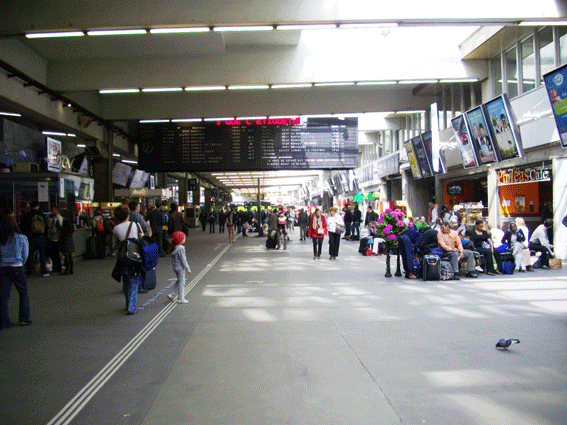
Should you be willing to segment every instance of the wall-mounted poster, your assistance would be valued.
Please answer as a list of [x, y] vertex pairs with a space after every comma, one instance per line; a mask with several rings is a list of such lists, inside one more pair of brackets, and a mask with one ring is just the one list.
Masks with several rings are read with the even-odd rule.
[[61, 154], [61, 142], [51, 138], [47, 136], [47, 167], [48, 171], [61, 172], [61, 162], [59, 161], [59, 157]]
[[418, 179], [422, 178], [421, 172], [420, 169], [415, 152], [414, 151], [413, 145], [411, 140], [409, 140], [404, 143], [406, 150], [411, 169], [414, 179]]
[[475, 147], [480, 164], [487, 164], [497, 161], [496, 154], [488, 125], [484, 115], [483, 108], [480, 106], [466, 112], [470, 130], [472, 128], [472, 134], [471, 134], [474, 147]]
[[567, 64], [566, 64], [544, 75], [544, 81], [551, 104], [562, 147], [567, 148]]
[[519, 132], [512, 117], [511, 111], [508, 100], [507, 95], [504, 94], [485, 104], [486, 111], [492, 133], [494, 138], [498, 156], [501, 161], [522, 156], [522, 150], [520, 140]]
[[414, 146], [414, 150], [423, 176], [425, 178], [433, 176], [432, 168], [427, 155], [424, 145], [422, 141], [421, 136], [418, 136], [411, 139]]
[[122, 186], [126, 186], [129, 178], [133, 168], [121, 162], [116, 162], [113, 168], [112, 179], [113, 184], [114, 183]]
[[462, 114], [461, 116], [456, 117], [451, 120], [452, 126], [457, 139], [457, 143], [461, 154], [463, 165], [466, 169], [467, 168], [479, 165], [475, 154], [466, 120]]
[[[430, 130], [421, 134], [421, 138], [427, 154], [430, 162], [433, 166], [433, 148], [432, 150], [433, 138], [432, 131]], [[433, 167], [431, 171], [436, 174], [441, 174], [446, 172], [445, 165], [442, 159], [441, 152], [439, 155], [437, 172]]]

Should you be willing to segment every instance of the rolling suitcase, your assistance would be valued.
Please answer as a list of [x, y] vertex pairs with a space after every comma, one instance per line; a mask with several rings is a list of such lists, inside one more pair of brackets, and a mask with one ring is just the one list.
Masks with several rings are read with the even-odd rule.
[[266, 248], [269, 249], [275, 249], [277, 246], [277, 235], [275, 236], [268, 236], [268, 237], [266, 241]]
[[439, 281], [440, 279], [441, 262], [439, 257], [435, 255], [425, 255], [423, 258], [423, 281], [431, 280], [435, 280]]

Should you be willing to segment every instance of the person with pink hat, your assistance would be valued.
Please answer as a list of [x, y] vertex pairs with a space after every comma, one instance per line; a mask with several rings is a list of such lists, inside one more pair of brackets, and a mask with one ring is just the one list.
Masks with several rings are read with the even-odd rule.
[[173, 286], [173, 291], [168, 295], [169, 301], [174, 302], [177, 294], [177, 303], [182, 304], [189, 302], [185, 298], [184, 294], [185, 284], [185, 271], [190, 275], [191, 270], [187, 261], [185, 249], [184, 245], [186, 236], [183, 232], [177, 231], [172, 234], [173, 243], [176, 245], [171, 254], [173, 269], [176, 275], [177, 279]]

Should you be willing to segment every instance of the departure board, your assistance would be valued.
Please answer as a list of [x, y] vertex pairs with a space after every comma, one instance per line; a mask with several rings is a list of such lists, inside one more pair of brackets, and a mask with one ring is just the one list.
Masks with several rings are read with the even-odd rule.
[[149, 172], [186, 171], [238, 171], [294, 169], [349, 169], [358, 167], [358, 118], [299, 118], [240, 120], [192, 123], [140, 123], [138, 143], [139, 150], [139, 168]]

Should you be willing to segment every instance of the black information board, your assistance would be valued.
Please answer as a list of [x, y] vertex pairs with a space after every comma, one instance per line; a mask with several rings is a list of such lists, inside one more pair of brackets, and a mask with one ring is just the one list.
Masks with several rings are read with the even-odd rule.
[[238, 171], [296, 169], [349, 169], [358, 167], [358, 117], [341, 119], [337, 118], [272, 119], [237, 121], [238, 120], [197, 123], [156, 123], [140, 124], [138, 144], [139, 150], [139, 168], [149, 172], [186, 171]]

